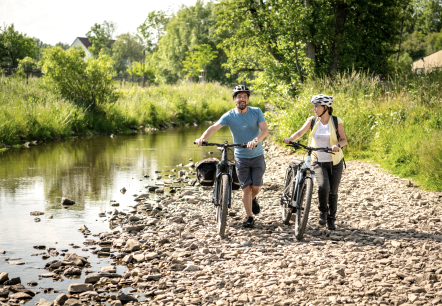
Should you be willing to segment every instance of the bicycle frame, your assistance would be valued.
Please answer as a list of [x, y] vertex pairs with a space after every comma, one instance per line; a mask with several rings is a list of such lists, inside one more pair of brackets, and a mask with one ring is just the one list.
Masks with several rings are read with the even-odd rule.
[[[216, 167], [216, 174], [215, 187], [213, 197], [213, 202], [215, 206], [219, 206], [220, 205], [218, 197], [219, 193], [220, 181], [222, 177], [222, 175], [227, 174], [229, 177], [229, 192], [228, 207], [230, 208], [231, 204], [231, 200], [232, 182], [233, 181], [232, 174], [233, 168], [232, 170], [232, 165], [228, 165], [227, 151], [227, 147], [223, 147], [222, 152], [222, 156], [221, 161]], [[220, 148], [222, 147], [217, 147]]]
[[311, 153], [313, 153], [309, 151], [307, 156], [304, 162], [301, 167], [297, 166], [296, 176], [294, 176], [294, 182], [292, 182], [293, 186], [293, 193], [291, 194], [295, 195], [296, 193], [296, 203], [294, 203], [294, 198], [292, 201], [292, 206], [297, 208], [297, 209], [301, 208], [299, 206], [299, 201], [301, 197], [301, 193], [300, 195], [301, 189], [297, 187], [302, 186], [303, 182], [304, 184], [305, 179], [309, 173], [313, 178], [314, 172], [311, 168]]

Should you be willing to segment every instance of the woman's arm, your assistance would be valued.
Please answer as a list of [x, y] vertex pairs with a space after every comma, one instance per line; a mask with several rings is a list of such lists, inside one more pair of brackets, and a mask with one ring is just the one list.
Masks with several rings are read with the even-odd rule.
[[294, 141], [295, 141], [300, 138], [310, 129], [311, 123], [311, 119], [308, 119], [304, 125], [303, 124], [302, 128], [288, 138], [283, 139], [284, 143], [289, 144], [289, 142]]
[[[347, 141], [344, 129], [342, 122], [341, 124], [338, 124], [338, 133], [339, 131], [340, 138], [338, 142], [341, 148], [347, 144]], [[338, 152], [339, 151], [339, 147], [336, 145], [335, 144], [332, 148], [333, 153], [334, 152]]]

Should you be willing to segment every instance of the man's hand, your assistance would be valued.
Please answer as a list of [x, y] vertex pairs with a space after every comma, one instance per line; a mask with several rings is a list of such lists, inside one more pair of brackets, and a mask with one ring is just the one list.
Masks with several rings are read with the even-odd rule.
[[248, 141], [247, 147], [250, 151], [251, 150], [257, 146], [258, 142], [254, 140], [253, 140], [249, 142]]
[[340, 148], [336, 145], [335, 144], [332, 148], [332, 152], [339, 152]]
[[196, 139], [195, 142], [199, 147], [206, 141], [204, 138], [199, 138], [201, 139]]

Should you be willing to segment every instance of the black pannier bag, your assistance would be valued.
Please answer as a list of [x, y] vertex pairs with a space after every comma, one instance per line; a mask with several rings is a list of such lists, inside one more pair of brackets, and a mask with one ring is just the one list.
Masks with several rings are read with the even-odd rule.
[[233, 162], [228, 162], [230, 163], [228, 164], [233, 166], [232, 173], [232, 180], [233, 178], [232, 185], [232, 190], [239, 190], [240, 188], [240, 184], [239, 179], [237, 175], [235, 163]]
[[207, 158], [207, 159], [202, 160], [196, 164], [197, 177], [197, 181], [203, 186], [213, 186], [215, 181], [216, 171], [216, 166], [219, 162], [215, 159], [211, 158]]

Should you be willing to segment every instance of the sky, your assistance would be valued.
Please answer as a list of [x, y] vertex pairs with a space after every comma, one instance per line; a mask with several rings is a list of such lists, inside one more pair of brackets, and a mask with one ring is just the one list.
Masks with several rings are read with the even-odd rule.
[[102, 23], [104, 20], [116, 22], [118, 26], [117, 33], [136, 32], [138, 26], [143, 23], [149, 12], [157, 10], [171, 11], [175, 11], [182, 5], [194, 5], [197, 0], [145, 0], [141, 1], [129, 0], [78, 0], [72, 1], [50, 0], [0, 0], [0, 24], [2, 28], [4, 24], [9, 25], [13, 23], [16, 31], [27, 34], [27, 36], [39, 38], [42, 42], [54, 45], [59, 42], [72, 44], [76, 37], [85, 37], [85, 35], [95, 23]]

